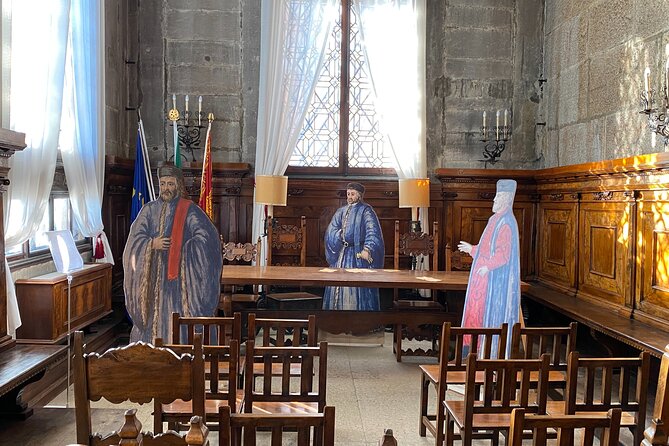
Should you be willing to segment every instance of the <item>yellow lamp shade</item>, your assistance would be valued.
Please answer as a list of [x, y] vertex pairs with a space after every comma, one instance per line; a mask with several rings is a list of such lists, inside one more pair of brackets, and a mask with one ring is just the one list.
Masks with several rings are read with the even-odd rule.
[[429, 179], [412, 178], [408, 179], [399, 179], [399, 208], [410, 208], [429, 207], [430, 203], [430, 197], [429, 193], [430, 189], [430, 183]]
[[255, 180], [255, 203], [271, 205], [286, 206], [288, 177], [287, 176], [269, 175], [256, 175]]

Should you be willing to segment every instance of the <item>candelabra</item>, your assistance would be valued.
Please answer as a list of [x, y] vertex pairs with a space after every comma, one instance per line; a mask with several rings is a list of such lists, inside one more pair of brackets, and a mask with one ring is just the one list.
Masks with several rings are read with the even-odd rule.
[[188, 160], [190, 154], [190, 160], [195, 162], [194, 149], [201, 149], [200, 144], [203, 129], [207, 127], [205, 119], [210, 123], [215, 119], [213, 113], [206, 113], [202, 111], [202, 97], [198, 97], [198, 111], [193, 113], [189, 111], [189, 96], [185, 95], [185, 108], [182, 114], [178, 109], [176, 103], [176, 95], [172, 96], [173, 107], [168, 111], [168, 119], [172, 124], [175, 150], [173, 155], [168, 157], [166, 148], [165, 156], [168, 161], [172, 160], [176, 165], [178, 161], [173, 158], [178, 154]]
[[639, 113], [647, 115], [649, 129], [653, 132], [663, 137], [665, 146], [669, 145], [669, 114], [666, 112], [669, 107], [669, 101], [667, 93], [667, 85], [663, 86], [664, 95], [663, 106], [659, 109], [654, 107], [655, 105], [655, 101], [654, 97], [655, 93], [655, 89], [646, 89], [641, 92], [640, 96], [642, 109]]
[[511, 127], [508, 123], [508, 110], [504, 110], [504, 124], [500, 126], [500, 112], [496, 111], [496, 125], [490, 129], [486, 124], [486, 111], [483, 112], [483, 124], [480, 130], [481, 132], [481, 140], [479, 140], [484, 143], [483, 155], [484, 159], [480, 161], [489, 162], [493, 164], [497, 162], [499, 158], [505, 149], [506, 143], [509, 139], [511, 135]]

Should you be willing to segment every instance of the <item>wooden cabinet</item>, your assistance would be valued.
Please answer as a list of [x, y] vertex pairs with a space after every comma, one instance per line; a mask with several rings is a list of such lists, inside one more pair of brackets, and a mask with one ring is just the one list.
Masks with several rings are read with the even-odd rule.
[[[23, 324], [17, 331], [17, 340], [28, 340], [32, 343], [57, 343], [66, 338], [68, 327], [68, 286], [66, 274], [54, 272], [28, 279], [20, 279], [15, 282], [18, 301]], [[111, 264], [87, 264], [83, 270], [72, 273], [70, 312], [70, 327], [72, 331], [85, 327], [111, 313]]]

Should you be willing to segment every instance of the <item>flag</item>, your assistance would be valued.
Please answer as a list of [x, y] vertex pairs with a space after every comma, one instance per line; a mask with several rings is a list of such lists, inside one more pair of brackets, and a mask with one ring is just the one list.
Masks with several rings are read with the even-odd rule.
[[209, 122], [206, 138], [203, 162], [201, 181], [200, 195], [198, 204], [213, 222], [213, 186], [212, 182], [213, 178], [211, 154], [211, 122]]
[[139, 213], [143, 205], [150, 200], [149, 190], [147, 181], [146, 172], [145, 160], [142, 148], [141, 132], [138, 129], [138, 133], [136, 147], [136, 156], [134, 170], [133, 192], [132, 193], [130, 222], [132, 223]]
[[173, 126], [173, 135], [175, 151], [174, 154], [174, 165], [177, 167], [181, 167], [182, 163], [179, 144], [179, 140], [177, 126], [176, 121], [174, 121]]

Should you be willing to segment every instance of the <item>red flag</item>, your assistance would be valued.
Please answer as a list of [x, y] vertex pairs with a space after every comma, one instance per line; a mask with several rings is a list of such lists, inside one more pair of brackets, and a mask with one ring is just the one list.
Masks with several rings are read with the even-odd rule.
[[201, 181], [200, 195], [198, 204], [213, 222], [213, 178], [211, 154], [211, 122], [209, 122], [206, 138]]

